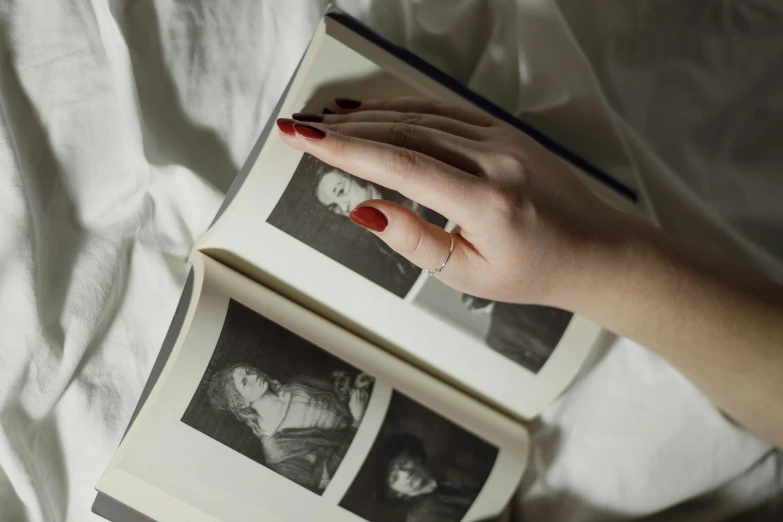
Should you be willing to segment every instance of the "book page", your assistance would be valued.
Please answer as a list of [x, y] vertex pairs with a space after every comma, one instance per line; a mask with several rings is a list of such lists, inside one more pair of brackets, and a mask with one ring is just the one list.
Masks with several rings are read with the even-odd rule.
[[157, 386], [122, 445], [117, 458], [98, 485], [99, 490], [155, 520], [336, 520], [384, 522], [426, 519], [436, 521], [483, 520], [502, 511], [521, 478], [528, 452], [528, 435], [521, 425], [211, 259], [196, 253], [193, 258], [199, 292], [192, 314]]
[[[600, 327], [585, 319], [554, 308], [488, 302], [464, 295], [429, 277], [370, 233], [349, 222], [348, 210], [366, 199], [382, 197], [404, 204], [426, 219], [449, 229], [452, 225], [436, 213], [385, 188], [362, 181], [286, 146], [274, 132], [264, 147], [244, 186], [224, 215], [197, 245], [198, 249], [282, 292], [304, 296], [301, 301], [357, 333], [369, 332], [371, 340], [494, 405], [521, 418], [533, 418], [566, 387], [599, 337]], [[279, 115], [286, 116], [297, 111], [319, 112], [335, 96], [366, 98], [408, 94], [443, 95], [422, 79], [399, 77], [327, 34], [323, 24], [303, 61]]]

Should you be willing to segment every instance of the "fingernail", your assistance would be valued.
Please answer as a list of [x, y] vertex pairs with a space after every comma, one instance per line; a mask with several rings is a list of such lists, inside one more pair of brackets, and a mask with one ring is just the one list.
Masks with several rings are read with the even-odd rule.
[[295, 120], [305, 122], [322, 122], [324, 118], [322, 115], [310, 113], [294, 113], [291, 117]]
[[349, 215], [350, 219], [355, 223], [361, 226], [377, 232], [382, 232], [388, 225], [388, 219], [382, 212], [373, 207], [367, 206], [361, 206], [353, 209]]
[[295, 133], [294, 126], [295, 122], [291, 119], [283, 118], [276, 119], [276, 123], [281, 132], [288, 135], [294, 135]]
[[343, 109], [356, 109], [361, 105], [361, 101], [353, 99], [347, 98], [335, 98], [334, 103], [339, 107]]
[[322, 139], [326, 136], [325, 132], [310, 125], [293, 122], [293, 128], [296, 133], [308, 139], [314, 140], [318, 140]]

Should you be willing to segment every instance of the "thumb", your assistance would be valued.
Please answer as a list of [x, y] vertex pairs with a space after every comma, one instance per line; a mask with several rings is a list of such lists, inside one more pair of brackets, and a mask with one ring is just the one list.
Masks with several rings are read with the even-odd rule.
[[459, 286], [467, 277], [467, 261], [470, 248], [460, 235], [453, 235], [454, 247], [449, 255], [451, 241], [450, 234], [443, 229], [427, 221], [411, 210], [399, 204], [385, 200], [369, 200], [356, 207], [350, 214], [351, 220], [373, 232], [392, 249], [423, 270], [438, 270], [448, 257], [448, 261], [438, 276], [445, 283]]

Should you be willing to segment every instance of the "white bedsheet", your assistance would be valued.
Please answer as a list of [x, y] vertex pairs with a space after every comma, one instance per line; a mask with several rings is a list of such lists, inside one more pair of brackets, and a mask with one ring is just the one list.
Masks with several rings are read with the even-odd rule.
[[[324, 7], [324, 1], [277, 1], [103, 2], [99, 0], [4, 0], [0, 5], [0, 521], [92, 521], [93, 486], [118, 443], [163, 338], [186, 275], [184, 260], [193, 242], [206, 227], [293, 70]], [[356, 0], [337, 3], [392, 39], [421, 54], [476, 89], [607, 168], [631, 172], [623, 162], [632, 159], [664, 227], [681, 236], [783, 281], [782, 130], [783, 14], [775, 2], [601, 2], [525, 0], [392, 1]], [[781, 488], [781, 460], [767, 445], [725, 420], [698, 391], [664, 362], [628, 340], [619, 340], [584, 378], [547, 410], [537, 430], [534, 464], [517, 505], [526, 520], [601, 520], [651, 516], [674, 505], [700, 499], [660, 516], [693, 520], [716, 520], [775, 495]]]

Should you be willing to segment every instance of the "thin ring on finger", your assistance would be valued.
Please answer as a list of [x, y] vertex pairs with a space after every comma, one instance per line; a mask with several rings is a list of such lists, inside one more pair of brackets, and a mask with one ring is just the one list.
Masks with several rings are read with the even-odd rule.
[[432, 277], [439, 275], [446, 266], [452, 255], [454, 248], [454, 236], [450, 233], [447, 232], [450, 240], [449, 250], [443, 262], [437, 269], [433, 270], [424, 270], [424, 272], [427, 276]]

